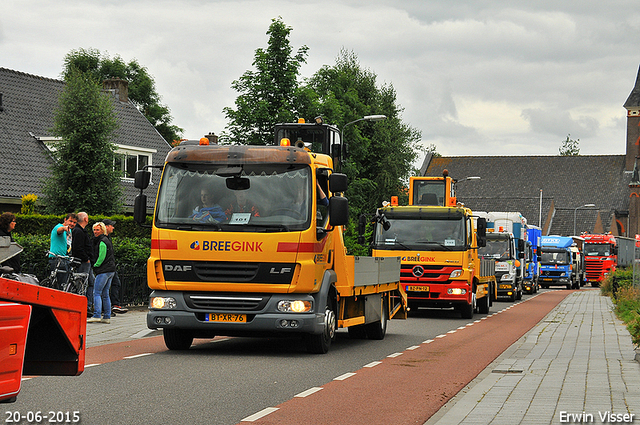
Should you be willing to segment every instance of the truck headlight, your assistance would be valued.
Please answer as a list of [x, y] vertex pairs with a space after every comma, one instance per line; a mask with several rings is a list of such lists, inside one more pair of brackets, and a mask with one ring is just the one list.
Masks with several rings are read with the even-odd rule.
[[277, 310], [281, 312], [286, 312], [301, 313], [310, 311], [312, 308], [312, 304], [310, 301], [296, 300], [283, 300], [278, 302]]
[[446, 291], [450, 295], [462, 295], [466, 294], [467, 290], [462, 288], [450, 288]]
[[453, 271], [452, 271], [450, 275], [450, 279], [456, 278], [462, 276], [463, 272], [463, 270], [462, 269], [458, 269]]
[[150, 308], [157, 309], [176, 309], [177, 305], [175, 298], [171, 297], [152, 297], [149, 304]]

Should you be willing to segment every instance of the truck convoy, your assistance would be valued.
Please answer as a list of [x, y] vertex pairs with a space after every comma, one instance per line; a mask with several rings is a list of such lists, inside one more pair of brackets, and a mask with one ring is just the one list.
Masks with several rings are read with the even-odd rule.
[[455, 202], [455, 181], [446, 173], [441, 177], [412, 177], [410, 181], [410, 206], [386, 206], [377, 210], [373, 235], [372, 250], [374, 256], [387, 257], [401, 256], [401, 284], [407, 294], [409, 309], [416, 309], [420, 307], [453, 308], [460, 312], [463, 318], [472, 318], [476, 309], [481, 313], [487, 313], [496, 293], [494, 262], [478, 258], [478, 247], [484, 246], [486, 233], [485, 219], [478, 219], [476, 224], [472, 211]]
[[586, 281], [595, 287], [599, 286], [606, 276], [617, 268], [630, 266], [633, 262], [635, 254], [634, 252], [636, 241], [635, 239], [611, 235], [612, 234], [586, 234], [581, 236], [584, 238], [584, 247], [583, 251], [584, 255], [586, 272]]
[[[348, 328], [351, 338], [384, 339], [389, 318], [406, 318], [406, 295], [400, 285], [400, 259], [396, 256], [389, 258], [358, 257], [347, 255], [343, 237], [343, 226], [347, 223], [348, 201], [341, 195], [347, 188], [347, 176], [333, 171], [334, 161], [339, 163], [341, 155], [339, 131], [334, 125], [300, 123], [275, 126], [279, 146], [213, 145], [205, 137], [198, 142], [183, 142], [168, 153], [161, 175], [156, 177], [158, 189], [152, 225], [151, 252], [147, 265], [148, 284], [151, 289], [147, 326], [152, 329], [162, 329], [166, 346], [172, 350], [187, 350], [195, 337], [234, 336], [302, 336], [310, 353], [327, 353], [338, 328]], [[143, 192], [151, 178], [150, 166], [136, 173], [135, 186], [141, 190], [135, 202], [135, 221], [143, 223], [146, 215], [146, 196]], [[312, 153], [311, 146], [317, 146], [322, 152]]]
[[489, 212], [477, 214], [486, 218], [487, 222], [487, 245], [479, 250], [479, 254], [482, 258], [495, 260], [495, 272], [498, 288], [497, 297], [507, 297], [514, 301], [522, 298], [523, 288], [523, 278], [525, 274], [524, 260], [525, 256], [525, 243], [527, 235], [526, 220], [519, 212]]
[[[84, 369], [85, 353], [87, 300], [85, 296], [77, 295], [16, 280], [10, 270], [2, 270], [0, 281], [0, 402], [13, 402], [21, 390], [22, 375], [60, 375], [75, 376], [80, 375]], [[21, 247], [7, 237], [0, 237], [0, 264], [22, 251]]]

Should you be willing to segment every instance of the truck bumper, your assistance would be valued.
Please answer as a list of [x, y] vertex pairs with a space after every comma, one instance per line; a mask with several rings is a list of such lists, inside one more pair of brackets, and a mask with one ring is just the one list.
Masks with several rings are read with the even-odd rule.
[[[322, 333], [324, 329], [325, 314], [313, 311], [318, 305], [311, 295], [299, 294], [250, 294], [253, 296], [262, 298], [264, 305], [258, 310], [199, 308], [188, 305], [184, 293], [169, 291], [155, 291], [151, 294], [152, 298], [158, 296], [175, 299], [176, 304], [175, 308], [167, 309], [151, 309], [147, 315], [147, 326], [151, 329], [173, 328], [191, 330], [195, 337], [210, 337], [215, 335], [236, 336], [266, 336], [274, 334], [293, 334], [297, 333], [316, 334]], [[304, 300], [312, 302], [312, 311], [305, 313], [294, 313], [278, 312], [277, 307], [279, 302], [286, 300]], [[239, 321], [211, 321], [207, 320], [210, 314], [217, 314], [225, 317], [221, 320], [241, 320]], [[245, 298], [242, 294], [223, 294], [226, 299]]]
[[497, 296], [500, 297], [508, 297], [512, 296], [515, 292], [517, 290], [516, 285], [513, 281], [498, 281], [497, 286]]

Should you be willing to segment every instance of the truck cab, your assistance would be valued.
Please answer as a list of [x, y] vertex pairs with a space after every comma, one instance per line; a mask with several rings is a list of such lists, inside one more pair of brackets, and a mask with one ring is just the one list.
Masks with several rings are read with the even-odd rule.
[[484, 244], [486, 227], [484, 219], [475, 220], [470, 210], [462, 207], [430, 206], [389, 206], [378, 209], [375, 222], [372, 245], [373, 255], [383, 257], [401, 256], [401, 284], [408, 297], [408, 306], [415, 311], [420, 307], [433, 308], [453, 308], [461, 313], [463, 318], [472, 318], [476, 307], [480, 313], [487, 313], [496, 293], [493, 262], [478, 259], [477, 249]]
[[571, 247], [574, 243], [573, 239], [569, 237], [553, 236], [543, 236], [541, 239], [541, 253], [539, 256], [541, 266], [540, 275], [542, 288], [548, 288], [551, 286], [564, 286], [568, 289], [574, 288], [576, 284], [573, 271], [573, 256], [571, 251]]
[[497, 297], [508, 297], [513, 301], [521, 299], [523, 291], [522, 285], [522, 281], [519, 277], [520, 260], [518, 257], [518, 252], [515, 239], [512, 233], [504, 232], [488, 232], [486, 236], [486, 246], [479, 249], [478, 255], [482, 258], [495, 261], [495, 273], [497, 284]]

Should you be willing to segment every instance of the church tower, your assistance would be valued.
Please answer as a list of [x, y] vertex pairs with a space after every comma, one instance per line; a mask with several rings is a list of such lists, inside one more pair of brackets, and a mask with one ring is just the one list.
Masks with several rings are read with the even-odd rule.
[[627, 234], [632, 237], [635, 234], [640, 234], [640, 171], [638, 161], [640, 154], [640, 69], [633, 89], [623, 106], [627, 111], [627, 137], [626, 152], [625, 171], [633, 171], [631, 180], [629, 184], [629, 220]]

